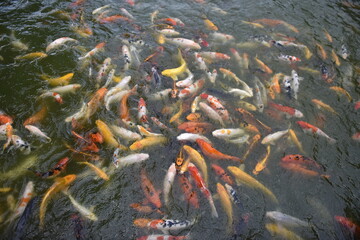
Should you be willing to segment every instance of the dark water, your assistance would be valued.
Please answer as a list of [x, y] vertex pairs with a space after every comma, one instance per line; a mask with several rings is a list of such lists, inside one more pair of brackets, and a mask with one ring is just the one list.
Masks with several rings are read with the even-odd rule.
[[[51, 13], [58, 9], [72, 14], [69, 1], [1, 1], [0, 6], [0, 47], [0, 54], [4, 59], [0, 64], [0, 109], [14, 117], [13, 127], [22, 138], [30, 142], [35, 149], [27, 156], [17, 151], [6, 152], [0, 155], [0, 169], [6, 176], [1, 178], [0, 187], [12, 187], [11, 193], [0, 193], [0, 214], [5, 219], [10, 216], [6, 198], [11, 194], [15, 199], [19, 199], [27, 181], [34, 181], [36, 195], [42, 196], [52, 184], [54, 180], [41, 180], [28, 171], [21, 171], [6, 175], [11, 170], [25, 162], [30, 158], [35, 159], [33, 168], [43, 171], [52, 168], [59, 159], [66, 156], [79, 160], [86, 159], [71, 154], [64, 146], [64, 142], [75, 145], [70, 126], [63, 120], [78, 110], [83, 101], [88, 101], [96, 89], [88, 74], [88, 68], [81, 69], [78, 58], [84, 54], [79, 48], [62, 48], [43, 59], [32, 61], [14, 61], [15, 56], [37, 51], [44, 51], [47, 45], [55, 39], [66, 36], [78, 39], [81, 45], [88, 51], [101, 42], [107, 42], [105, 50], [94, 58], [99, 65], [107, 57], [112, 57], [118, 75], [122, 70], [121, 38], [129, 35], [143, 39], [145, 43], [139, 56], [143, 59], [153, 53], [157, 44], [151, 34], [150, 14], [156, 10], [160, 11], [159, 18], [174, 17], [181, 19], [185, 24], [185, 28], [177, 28], [182, 37], [193, 39], [201, 33], [211, 33], [204, 26], [201, 15], [205, 15], [218, 26], [220, 32], [234, 35], [236, 43], [246, 41], [256, 36], [269, 36], [273, 33], [279, 32], [296, 38], [298, 42], [306, 45], [314, 55], [307, 61], [301, 51], [292, 49], [283, 53], [299, 56], [303, 61], [297, 65], [320, 70], [321, 64], [326, 64], [336, 76], [331, 84], [325, 83], [319, 75], [298, 71], [299, 75], [305, 79], [301, 82], [297, 101], [288, 99], [283, 92], [277, 102], [297, 108], [304, 113], [303, 121], [319, 126], [316, 116], [322, 114], [325, 120], [320, 129], [338, 141], [332, 146], [324, 138], [305, 135], [293, 119], [277, 121], [264, 114], [254, 113], [256, 117], [277, 131], [292, 127], [302, 143], [307, 156], [315, 160], [324, 167], [330, 178], [308, 177], [290, 172], [278, 166], [283, 155], [299, 153], [297, 148], [284, 139], [272, 146], [272, 152], [266, 169], [255, 177], [277, 196], [280, 205], [274, 205], [259, 192], [244, 186], [235, 187], [244, 206], [243, 212], [234, 206], [233, 213], [236, 225], [242, 213], [250, 213], [248, 224], [239, 234], [237, 239], [270, 239], [271, 235], [265, 228], [265, 212], [276, 210], [309, 222], [312, 228], [293, 231], [305, 239], [351, 239], [334, 220], [335, 215], [347, 217], [356, 223], [360, 223], [359, 200], [360, 177], [359, 170], [359, 143], [351, 139], [352, 134], [360, 131], [359, 112], [354, 111], [354, 103], [359, 97], [359, 76], [355, 69], [359, 69], [359, 18], [360, 10], [337, 1], [209, 1], [203, 5], [190, 0], [180, 1], [137, 1], [133, 7], [123, 1], [87, 1], [82, 4], [86, 23], [93, 29], [93, 35], [88, 38], [79, 37], [70, 27], [78, 21], [64, 20]], [[157, 213], [147, 214], [139, 213], [129, 207], [131, 203], [140, 202], [145, 198], [140, 186], [140, 169], [145, 168], [156, 189], [161, 189], [166, 170], [175, 159], [181, 145], [174, 135], [167, 134], [168, 142], [165, 146], [152, 147], [142, 151], [150, 154], [150, 159], [143, 163], [116, 170], [108, 182], [95, 178], [93, 173], [77, 179], [68, 190], [85, 207], [95, 206], [94, 212], [99, 220], [95, 222], [83, 220], [85, 239], [131, 239], [156, 232], [133, 227], [133, 221], [137, 218], [163, 218]], [[227, 218], [219, 199], [215, 197], [215, 202], [220, 218], [212, 219], [206, 198], [200, 197], [201, 209], [189, 208], [183, 198], [178, 182], [174, 182], [173, 201], [169, 207], [162, 209], [169, 219], [197, 219], [197, 223], [189, 230], [183, 231], [182, 235], [190, 233], [191, 239], [231, 239], [226, 232]], [[73, 222], [70, 217], [76, 211], [65, 195], [59, 194], [50, 201], [46, 214], [44, 231], [39, 229], [39, 203], [35, 206], [24, 230], [25, 239], [74, 239]], [[50, 86], [38, 76], [43, 73], [53, 76], [60, 76], [71, 72], [75, 73], [72, 82], [83, 85], [76, 95], [64, 95], [64, 104], [60, 106], [49, 98], [46, 102], [50, 114], [39, 127], [54, 140], [46, 145], [32, 137], [22, 125], [24, 120], [40, 109], [37, 97]], [[106, 4], [112, 4], [114, 14], [119, 13], [119, 8], [124, 7], [136, 18], [135, 23], [142, 27], [141, 31], [136, 30], [129, 24], [120, 22], [107, 24], [100, 24], [93, 20], [91, 11]], [[292, 67], [277, 60], [280, 51], [276, 48], [259, 47], [254, 49], [237, 49], [249, 54], [251, 61], [256, 55], [275, 71], [290, 75]], [[281, 26], [256, 30], [240, 20], [250, 21], [261, 18], [278, 19], [293, 25], [299, 30], [297, 34]], [[242, 75], [233, 60], [213, 63], [209, 69], [224, 67], [231, 70], [252, 87], [251, 79], [257, 74], [267, 80], [271, 77], [251, 72]], [[215, 138], [208, 134], [215, 147], [221, 151], [236, 156], [242, 156], [246, 149], [246, 145], [240, 147]], [[161, 70], [178, 66], [172, 57], [176, 51], [176, 47], [165, 43], [165, 53], [157, 62]], [[114, 106], [109, 113], [104, 107], [97, 112], [86, 132], [95, 127], [94, 120], [101, 119], [109, 123], [116, 121], [118, 114]], [[263, 146], [258, 146], [245, 162], [245, 171], [250, 173], [265, 151]], [[344, 43], [351, 54], [337, 66], [332, 63], [330, 53], [333, 48], [337, 52]], [[12, 48], [8, 37], [13, 29], [17, 38], [30, 47], [26, 52]], [[340, 115], [318, 110], [310, 100], [314, 98], [319, 99], [333, 107]], [[99, 154], [103, 160], [102, 167], [111, 167], [112, 149], [103, 145]], [[63, 175], [84, 173], [88, 169], [71, 160]], [[10, 239], [15, 224], [1, 223], [0, 228], [1, 239]], [[350, 101], [328, 89], [330, 86], [340, 86], [347, 90], [355, 101]], [[207, 159], [209, 175], [209, 189], [215, 195], [217, 179], [210, 169], [211, 160]], [[140, 70], [129, 69], [125, 74], [133, 76], [134, 82], [142, 80], [144, 71], [142, 67]], [[322, 60], [316, 53], [315, 43], [320, 43], [328, 53], [328, 60]], [[202, 51], [218, 51], [231, 55], [229, 48], [235, 46], [225, 45], [206, 48]], [[148, 102], [150, 116], [169, 103]], [[130, 98], [130, 108], [136, 108], [138, 97]], [[333, 37], [332, 44], [325, 38], [324, 29]], [[228, 85], [233, 84], [219, 75], [217, 80]], [[208, 82], [204, 88], [221, 89], [217, 83], [214, 87]], [[224, 95], [223, 100], [231, 105], [232, 98]], [[224, 168], [234, 163], [218, 161]], [[216, 11], [216, 7], [226, 11], [226, 16]], [[190, 70], [197, 71], [189, 59]], [[163, 81], [166, 86], [171, 88], [171, 81]], [[131, 110], [132, 115], [137, 115], [136, 110]]]

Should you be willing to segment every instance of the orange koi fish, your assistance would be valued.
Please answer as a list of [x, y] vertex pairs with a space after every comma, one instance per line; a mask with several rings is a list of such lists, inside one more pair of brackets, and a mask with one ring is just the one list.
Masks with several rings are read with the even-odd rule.
[[23, 125], [25, 126], [28, 125], [33, 125], [44, 120], [47, 115], [48, 111], [47, 107], [44, 104], [39, 111], [24, 121]]
[[120, 102], [119, 109], [120, 114], [120, 118], [126, 125], [131, 124], [130, 114], [128, 106], [128, 98], [132, 95], [136, 94], [137, 85], [132, 90], [123, 96]]
[[297, 109], [286, 106], [280, 105], [281, 104], [276, 104], [272, 102], [269, 102], [268, 105], [274, 109], [275, 109], [280, 112], [285, 114], [287, 118], [294, 117], [298, 118], [302, 118], [303, 117], [303, 113], [298, 110]]
[[192, 188], [192, 186], [188, 178], [183, 174], [181, 175], [179, 175], [179, 183], [184, 193], [186, 199], [188, 203], [190, 203], [193, 207], [198, 208], [199, 208], [199, 202], [198, 197], [196, 193]]
[[254, 148], [259, 142], [261, 138], [261, 135], [259, 134], [255, 134], [257, 135], [253, 136], [247, 149], [247, 150], [242, 158], [243, 160], [244, 161], [245, 161], [247, 157]]
[[144, 169], [142, 169], [141, 172], [141, 187], [145, 195], [147, 200], [156, 207], [159, 208], [162, 206], [160, 198], [160, 191], [157, 191], [147, 176], [147, 175]]
[[347, 92], [344, 88], [336, 86], [331, 86], [333, 87], [328, 87], [332, 90], [336, 92], [346, 96], [348, 98], [349, 102], [352, 101], [352, 98], [348, 91]]
[[12, 117], [11, 117], [3, 112], [4, 111], [0, 111], [0, 125], [2, 125], [8, 123], [12, 124], [13, 122], [13, 121]]
[[224, 159], [236, 161], [240, 162], [244, 162], [239, 158], [237, 157], [224, 154], [212, 147], [211, 144], [203, 140], [198, 138], [196, 141], [200, 148], [203, 153], [208, 157], [214, 159]]
[[120, 20], [123, 21], [130, 22], [134, 21], [132, 20], [127, 17], [125, 17], [121, 15], [112, 15], [114, 16], [105, 17], [101, 19], [100, 18], [100, 23], [102, 24], [106, 23], [110, 23], [115, 22]]
[[258, 56], [254, 57], [254, 59], [257, 64], [261, 69], [264, 72], [268, 74], [272, 74], [273, 72], [264, 62], [257, 58], [257, 57]]
[[40, 207], [40, 227], [43, 228], [44, 224], [45, 215], [48, 202], [53, 196], [54, 195], [67, 187], [76, 179], [76, 175], [72, 174], [71, 175], [67, 175], [64, 177], [60, 178], [56, 178], [54, 183], [48, 190], [45, 194], [42, 200]]
[[322, 45], [321, 46], [318, 42], [317, 44], [316, 42], [317, 52], [321, 59], [322, 58], [324, 60], [326, 60], [327, 56], [327, 54], [325, 50]]
[[211, 166], [216, 175], [222, 180], [227, 183], [231, 185], [235, 184], [234, 183], [233, 179], [231, 177], [223, 168], [218, 165], [214, 164], [211, 165]]
[[321, 176], [327, 178], [331, 177], [328, 175], [324, 175], [323, 172], [323, 168], [317, 163], [313, 160], [307, 157], [297, 154], [293, 155], [288, 155], [282, 158], [280, 164], [282, 167], [292, 171], [300, 173], [304, 175], [311, 176]]
[[[360, 237], [360, 226], [356, 224], [349, 219], [345, 217], [341, 216], [335, 216], [334, 218], [337, 222], [341, 224], [341, 226], [347, 229], [351, 234], [352, 235], [350, 239], [359, 239]], [[360, 10], [360, 7], [359, 8]]]
[[81, 164], [89, 166], [98, 176], [106, 181], [110, 180], [108, 175], [102, 170], [98, 167], [93, 164], [92, 164], [88, 162], [78, 162], [78, 164]]

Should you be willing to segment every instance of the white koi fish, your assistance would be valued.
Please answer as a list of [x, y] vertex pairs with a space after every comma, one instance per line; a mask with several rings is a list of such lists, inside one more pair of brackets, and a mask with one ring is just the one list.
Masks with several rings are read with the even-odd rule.
[[119, 157], [119, 153], [120, 149], [116, 149], [113, 155], [113, 162], [116, 168], [123, 167], [127, 166], [128, 165], [137, 163], [142, 162], [148, 159], [149, 158], [149, 154], [145, 153], [141, 153], [131, 154], [124, 157]]
[[280, 131], [270, 134], [263, 138], [264, 139], [260, 142], [263, 144], [269, 144], [273, 145], [276, 143], [274, 142], [278, 140], [282, 137], [287, 134], [289, 130], [288, 129], [286, 130]]
[[164, 200], [165, 206], [168, 206], [169, 202], [169, 195], [176, 175], [176, 168], [175, 163], [172, 163], [169, 168], [165, 176], [163, 184], [163, 190]]
[[68, 196], [71, 202], [75, 208], [79, 211], [82, 216], [88, 219], [93, 221], [97, 221], [98, 219], [96, 215], [89, 209], [86, 208], [78, 203], [67, 191], [63, 191], [64, 194]]
[[59, 38], [50, 43], [46, 48], [46, 52], [48, 52], [52, 50], [61, 46], [67, 42], [73, 42], [78, 43], [78, 40], [68, 37], [61, 37], [63, 38]]
[[38, 128], [36, 126], [30, 125], [26, 125], [25, 128], [29, 130], [32, 134], [39, 137], [43, 139], [46, 139], [47, 142], [51, 142], [51, 138], [49, 137], [43, 132]]

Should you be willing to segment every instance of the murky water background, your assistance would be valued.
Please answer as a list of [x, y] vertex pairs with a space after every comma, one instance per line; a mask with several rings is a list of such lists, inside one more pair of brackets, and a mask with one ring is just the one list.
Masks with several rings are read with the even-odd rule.
[[[89, 0], [84, 3], [85, 18], [95, 34], [88, 38], [80, 38], [70, 28], [72, 22], [60, 19], [50, 14], [53, 10], [69, 10], [70, 1], [1, 1], [0, 6], [0, 32], [3, 36], [0, 41], [0, 54], [4, 59], [0, 64], [0, 109], [14, 117], [15, 121], [13, 126], [23, 138], [29, 141], [35, 149], [27, 156], [15, 151], [0, 155], [0, 171], [5, 174], [34, 155], [36, 159], [33, 168], [47, 172], [61, 157], [72, 156], [63, 143], [74, 143], [69, 126], [63, 120], [78, 110], [83, 101], [87, 101], [95, 89], [88, 76], [88, 70], [80, 70], [77, 58], [83, 54], [79, 49], [69, 48], [55, 52], [45, 59], [34, 61], [14, 61], [14, 57], [25, 53], [11, 48], [7, 37], [13, 29], [17, 38], [30, 46], [27, 52], [44, 51], [48, 43], [60, 37], [71, 37], [79, 40], [88, 51], [100, 42], [107, 42], [104, 52], [97, 57], [100, 63], [108, 56], [118, 65], [117, 72], [122, 68], [120, 37], [127, 33], [140, 34], [130, 26], [122, 23], [100, 24], [92, 20], [91, 11], [106, 4], [111, 4], [116, 8], [124, 7], [136, 17], [136, 21], [143, 29], [141, 37], [146, 43], [140, 55], [144, 58], [151, 54], [157, 45], [148, 30], [150, 26], [149, 14], [158, 9], [160, 17], [179, 17], [185, 24], [181, 37], [194, 38], [201, 31], [205, 32], [201, 15], [205, 15], [218, 26], [220, 32], [233, 35], [237, 42], [245, 41], [254, 36], [280, 32], [296, 37], [298, 41], [307, 45], [315, 54], [315, 42], [321, 43], [329, 53], [331, 49], [339, 50], [342, 44], [346, 45], [351, 54], [348, 60], [342, 60], [340, 67], [333, 67], [337, 77], [332, 85], [344, 87], [356, 101], [359, 97], [358, 77], [354, 69], [359, 63], [360, 10], [347, 7], [336, 1], [209, 1], [205, 4], [199, 4], [189, 0], [181, 1], [139, 1], [132, 7], [121, 1], [95, 1]], [[273, 205], [261, 193], [243, 186], [237, 187], [246, 212], [250, 213], [249, 223], [238, 239], [268, 239], [272, 237], [264, 227], [266, 211], [278, 210], [311, 223], [311, 228], [296, 233], [306, 239], [347, 239], [340, 227], [332, 220], [335, 215], [345, 216], [360, 224], [360, 176], [359, 172], [360, 154], [359, 143], [351, 139], [353, 133], [360, 131], [359, 119], [360, 113], [354, 110], [353, 103], [342, 97], [338, 97], [319, 76], [299, 71], [299, 75], [303, 77], [297, 102], [282, 96], [279, 102], [293, 106], [304, 113], [304, 121], [316, 124], [316, 116], [319, 112], [311, 102], [311, 98], [318, 98], [330, 105], [338, 112], [339, 116], [325, 112], [325, 122], [321, 130], [338, 140], [336, 144], [330, 145], [323, 139], [305, 135], [293, 120], [276, 121], [263, 114], [255, 113], [256, 117], [276, 130], [288, 129], [289, 122], [303, 144], [307, 156], [312, 158], [325, 167], [330, 179], [308, 178], [285, 170], [278, 165], [284, 155], [298, 153], [296, 147], [282, 139], [273, 148], [267, 169], [255, 178], [272, 190], [279, 200], [280, 205]], [[175, 158], [181, 145], [174, 136], [169, 136], [169, 144], [142, 150], [150, 154], [150, 159], [144, 163], [116, 170], [108, 182], [95, 178], [93, 173], [78, 179], [71, 185], [70, 190], [75, 198], [85, 207], [96, 206], [94, 211], [100, 220], [96, 222], [84, 221], [84, 233], [87, 239], [133, 239], [151, 232], [133, 226], [133, 220], [140, 217], [161, 218], [158, 214], [143, 215], [130, 208], [130, 203], [141, 202], [144, 196], [140, 186], [140, 169], [145, 168], [157, 189], [161, 189], [166, 171]], [[38, 110], [40, 105], [36, 100], [43, 90], [49, 88], [47, 83], [39, 78], [39, 74], [44, 73], [54, 76], [61, 76], [70, 72], [76, 72], [72, 82], [83, 86], [77, 94], [64, 96], [64, 104], [60, 106], [55, 102], [48, 100], [49, 115], [40, 128], [54, 140], [49, 144], [44, 144], [30, 136], [22, 124], [24, 120]], [[174, 182], [173, 202], [165, 211], [169, 219], [188, 219], [197, 218], [197, 223], [188, 231], [193, 239], [229, 239], [225, 232], [226, 216], [218, 199], [214, 200], [220, 216], [216, 219], [211, 218], [206, 200], [201, 196], [201, 209], [195, 210], [185, 205], [178, 182]], [[39, 200], [35, 206], [33, 212], [25, 227], [26, 239], [74, 239], [71, 215], [76, 212], [66, 196], [59, 193], [50, 203], [46, 214], [44, 231], [39, 230]], [[11, 193], [17, 200], [28, 180], [35, 181], [35, 194], [41, 197], [52, 184], [54, 180], [42, 180], [27, 171], [0, 177], [0, 187], [10, 187], [14, 189]], [[291, 67], [276, 60], [280, 50], [274, 48], [244, 49], [252, 57], [258, 56], [275, 71], [290, 75]], [[241, 23], [241, 19], [249, 21], [260, 18], [281, 19], [297, 27], [301, 33], [295, 34], [281, 27], [260, 30]], [[241, 157], [247, 148], [228, 144], [218, 139], [212, 138], [215, 147], [224, 152]], [[158, 62], [161, 69], [176, 67], [176, 63], [169, 61], [177, 48], [167, 44], [165, 55]], [[264, 151], [261, 147], [245, 161], [246, 172], [251, 172]], [[113, 107], [111, 113], [102, 108], [94, 117], [111, 122], [117, 119], [117, 109]], [[306, 66], [319, 70], [322, 60], [315, 55], [309, 60], [304, 59], [299, 65]], [[89, 170], [73, 161], [66, 168], [66, 174], [79, 174]], [[105, 167], [111, 165], [112, 149], [102, 146], [100, 153]], [[9, 239], [14, 225], [2, 224], [0, 228], [1, 239]], [[240, 74], [232, 60], [214, 64], [214, 68], [224, 67]], [[8, 194], [0, 193], [0, 215], [7, 211], [6, 199]], [[209, 188], [212, 193], [216, 193], [216, 178], [209, 168], [210, 179]], [[323, 35], [325, 28], [335, 40], [330, 44]], [[230, 54], [229, 47], [225, 45], [213, 50]], [[149, 101], [148, 108], [151, 114], [158, 106]], [[217, 13], [214, 7], [218, 7], [229, 13], [225, 16]], [[131, 70], [127, 73], [140, 79], [141, 73]], [[234, 218], [238, 219], [242, 213], [234, 206]], [[242, 78], [249, 83], [252, 78], [250, 73]], [[220, 162], [223, 167], [234, 164], [230, 162]], [[136, 101], [131, 100], [131, 107], [137, 107]], [[290, 55], [301, 55], [300, 51], [294, 51]], [[223, 80], [227, 85], [232, 83], [227, 80]], [[76, 160], [85, 160], [77, 155]], [[214, 88], [209, 83], [206, 88]], [[224, 101], [232, 101], [225, 96]]]

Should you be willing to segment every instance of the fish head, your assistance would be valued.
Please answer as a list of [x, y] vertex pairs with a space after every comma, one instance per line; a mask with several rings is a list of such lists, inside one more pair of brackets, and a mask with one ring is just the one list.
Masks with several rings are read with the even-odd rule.
[[280, 160], [283, 162], [299, 162], [304, 159], [304, 156], [303, 156], [299, 154], [290, 154], [292, 155], [287, 155]]

